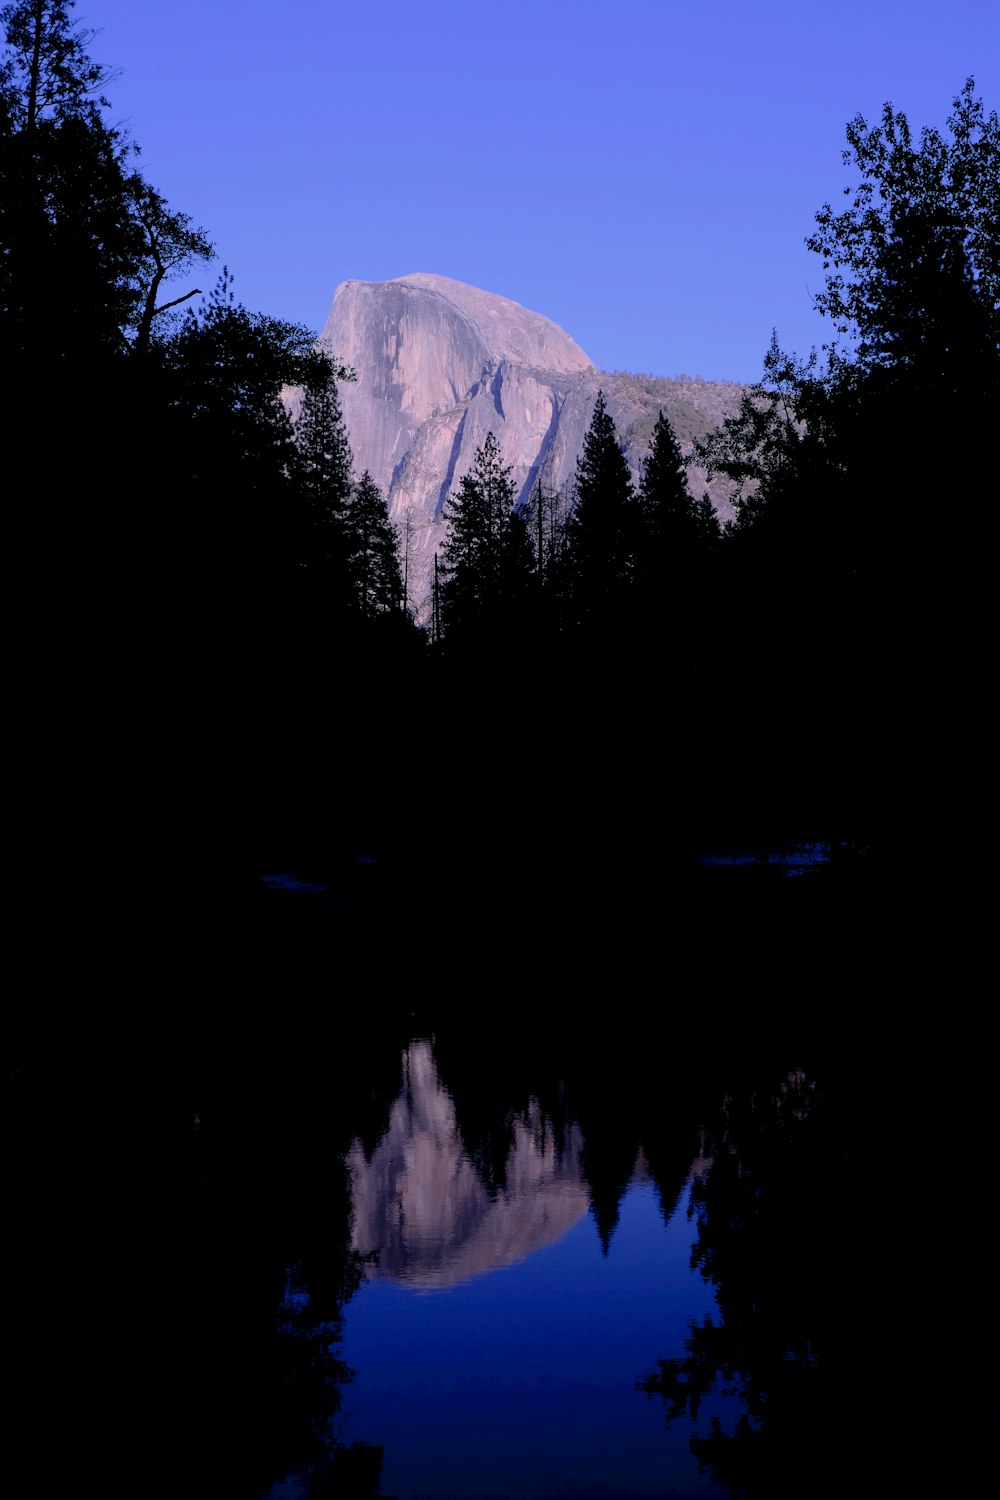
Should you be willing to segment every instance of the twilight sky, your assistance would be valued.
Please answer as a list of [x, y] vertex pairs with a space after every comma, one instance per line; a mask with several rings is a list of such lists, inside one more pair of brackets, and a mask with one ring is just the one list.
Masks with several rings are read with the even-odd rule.
[[853, 180], [841, 161], [845, 123], [859, 112], [872, 121], [888, 98], [914, 126], [943, 125], [951, 102], [971, 73], [988, 109], [1000, 109], [1000, 0], [501, 0], [291, 0], [77, 0], [76, 18], [99, 32], [91, 53], [122, 71], [109, 87], [114, 116], [142, 147], [142, 169], [169, 202], [206, 228], [248, 308], [322, 328], [337, 284], [345, 279], [382, 280], [421, 270], [446, 275], [512, 298], [560, 323], [601, 368], [753, 380], [774, 326], [784, 347], [804, 353], [828, 335], [812, 304], [822, 268], [802, 245], [816, 210]]

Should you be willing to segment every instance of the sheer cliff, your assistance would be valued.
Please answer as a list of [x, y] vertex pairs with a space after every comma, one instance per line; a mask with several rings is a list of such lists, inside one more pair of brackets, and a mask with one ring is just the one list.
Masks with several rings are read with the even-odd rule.
[[[380, 283], [348, 281], [338, 286], [321, 342], [336, 358], [356, 370], [357, 380], [340, 388], [357, 476], [367, 468], [386, 496], [396, 525], [410, 524], [410, 601], [420, 619], [426, 617], [433, 556], [444, 536], [443, 507], [490, 430], [496, 434], [518, 489], [519, 503], [526, 500], [540, 477], [546, 488], [569, 493], [598, 390], [602, 388], [629, 464], [637, 476], [660, 407], [666, 411], [685, 449], [737, 406], [741, 387], [680, 378], [672, 380], [597, 370], [581, 348], [553, 322], [503, 297], [439, 276], [419, 273]], [[725, 489], [706, 485], [704, 473], [694, 469], [690, 480], [696, 496], [708, 487], [717, 509], [726, 514]]]

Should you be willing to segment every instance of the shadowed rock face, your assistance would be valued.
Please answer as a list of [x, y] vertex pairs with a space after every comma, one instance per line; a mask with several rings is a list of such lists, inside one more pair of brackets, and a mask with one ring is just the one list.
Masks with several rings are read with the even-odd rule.
[[404, 1088], [392, 1110], [388, 1129], [369, 1161], [357, 1142], [347, 1157], [352, 1184], [353, 1249], [376, 1257], [368, 1272], [427, 1289], [446, 1288], [521, 1259], [562, 1237], [589, 1209], [589, 1193], [581, 1172], [582, 1138], [574, 1125], [559, 1142], [534, 1101], [525, 1116], [514, 1120], [504, 1190], [492, 1197], [467, 1155], [458, 1131], [453, 1102], [439, 1081], [429, 1043], [415, 1041], [404, 1055]]
[[[443, 507], [490, 431], [495, 433], [518, 490], [518, 504], [526, 500], [539, 477], [549, 490], [571, 486], [599, 388], [603, 390], [630, 465], [638, 477], [659, 408], [666, 410], [684, 447], [737, 408], [741, 387], [598, 372], [578, 345], [552, 322], [510, 300], [441, 276], [414, 274], [383, 283], [348, 281], [338, 286], [321, 342], [336, 358], [356, 370], [357, 380], [340, 388], [357, 477], [367, 469], [387, 497], [396, 526], [411, 520], [410, 598], [419, 620], [427, 617], [433, 556], [444, 539]], [[724, 488], [707, 486], [718, 509], [727, 513]], [[704, 472], [693, 470], [692, 491], [698, 496], [706, 486]]]

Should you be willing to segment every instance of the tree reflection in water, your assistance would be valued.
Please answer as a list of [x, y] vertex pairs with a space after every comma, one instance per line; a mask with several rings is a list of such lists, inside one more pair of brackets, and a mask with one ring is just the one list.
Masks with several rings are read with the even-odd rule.
[[891, 1470], [901, 1462], [900, 1376], [887, 1365], [891, 1336], [883, 1285], [869, 1255], [888, 1260], [895, 1243], [885, 1185], [875, 1167], [879, 1140], [873, 1112], [879, 1089], [851, 1068], [817, 1076], [797, 1069], [767, 1081], [748, 1075], [729, 1089], [706, 1129], [707, 1167], [694, 1182], [690, 1210], [698, 1226], [691, 1262], [715, 1290], [720, 1315], [692, 1325], [682, 1354], [660, 1359], [656, 1369], [637, 1384], [665, 1401], [667, 1425], [684, 1416], [696, 1421], [707, 1393], [722, 1388], [740, 1395], [743, 1411], [727, 1428], [717, 1417], [690, 1444], [701, 1466], [734, 1495], [752, 1500], [817, 1493], [850, 1493], [863, 1481], [866, 1493], [892, 1493]]
[[[147, 1367], [162, 1363], [163, 1394], [147, 1402], [170, 1439], [157, 1463], [179, 1494], [291, 1500], [380, 1493], [383, 1440], [395, 1475], [406, 1462], [374, 1415], [365, 1447], [348, 1444], [345, 1414], [369, 1369], [339, 1338], [348, 1303], [393, 1296], [387, 1277], [408, 1274], [413, 1287], [454, 1286], [445, 1296], [410, 1300], [455, 1305], [492, 1244], [498, 1264], [554, 1258], [553, 1236], [589, 1240], [586, 1291], [573, 1305], [567, 1281], [556, 1295], [576, 1324], [595, 1390], [611, 1368], [607, 1293], [635, 1245], [634, 1175], [639, 1161], [664, 1210], [650, 1230], [661, 1239], [703, 1143], [691, 1200], [697, 1229], [695, 1264], [717, 1297], [718, 1315], [693, 1327], [680, 1354], [691, 1303], [670, 1326], [640, 1321], [638, 1352], [624, 1368], [623, 1404], [652, 1419], [652, 1441], [687, 1455], [688, 1432], [665, 1438], [634, 1381], [663, 1401], [668, 1419], [695, 1420], [693, 1449], [709, 1481], [754, 1498], [815, 1492], [818, 1469], [845, 1487], [872, 1469], [863, 1445], [900, 1413], [881, 1387], [892, 1364], [883, 1282], [865, 1258], [886, 1247], [886, 1127], [872, 1124], [884, 1075], [832, 1065], [823, 1049], [785, 1042], [785, 1022], [746, 1059], [743, 1037], [710, 1051], [692, 1020], [661, 1047], [645, 1045], [638, 1015], [590, 1034], [556, 1008], [530, 1032], [443, 1016], [414, 1043], [411, 1016], [326, 1030], [322, 1046], [303, 1047], [301, 1031], [243, 1033], [237, 1050], [228, 1025], [207, 1041], [197, 1016], [164, 1069], [168, 1109], [150, 1098], [149, 1113], [170, 1121], [145, 1285], [156, 1275], [159, 1339]], [[570, 1391], [555, 1393], [539, 1379], [550, 1353], [540, 1336], [523, 1357], [523, 1402], [541, 1431], [554, 1393], [583, 1437], [611, 1434]], [[391, 1212], [372, 1207], [366, 1188], [382, 1177], [408, 1231], [394, 1243]], [[711, 1425], [720, 1384], [739, 1391], [744, 1418]], [[420, 1163], [446, 1184], [429, 1208], [424, 1201]], [[533, 1458], [512, 1439], [504, 1455], [528, 1472]], [[642, 1265], [651, 1291], [663, 1264], [651, 1255]], [[624, 1446], [612, 1454], [624, 1477], [633, 1456]], [[400, 1094], [400, 1056], [407, 1058], [407, 1086]], [[381, 1251], [380, 1285], [368, 1255]], [[513, 1286], [520, 1270], [495, 1279]]]
[[352, 1247], [365, 1258], [368, 1281], [347, 1317], [346, 1351], [360, 1375], [347, 1404], [350, 1432], [385, 1443], [387, 1487], [400, 1495], [661, 1497], [678, 1489], [707, 1497], [721, 1492], [699, 1481], [684, 1438], [664, 1440], [654, 1413], [634, 1395], [634, 1375], [654, 1331], [681, 1338], [687, 1319], [712, 1300], [686, 1270], [690, 1234], [672, 1212], [685, 1187], [698, 1139], [691, 1080], [683, 1081], [677, 1058], [636, 1050], [630, 1032], [568, 1033], [561, 1014], [531, 1032], [499, 1026], [490, 1036], [454, 1017], [402, 1053], [402, 1090], [389, 1109], [386, 1130], [372, 1146], [355, 1142], [347, 1155], [352, 1191]]

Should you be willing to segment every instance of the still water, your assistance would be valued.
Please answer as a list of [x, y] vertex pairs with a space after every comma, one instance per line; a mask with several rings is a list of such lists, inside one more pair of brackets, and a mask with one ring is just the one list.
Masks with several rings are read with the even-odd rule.
[[[576, 1123], [557, 1131], [535, 1100], [513, 1121], [503, 1187], [491, 1192], [464, 1148], [453, 1103], [437, 1074], [430, 1042], [416, 1041], [404, 1053], [402, 1090], [391, 1111], [389, 1127], [369, 1157], [358, 1142], [349, 1151], [353, 1248], [365, 1259], [366, 1275], [345, 1316], [344, 1357], [358, 1375], [346, 1390], [340, 1418], [341, 1441], [384, 1445], [386, 1492], [406, 1500], [435, 1496], [473, 1497], [596, 1495], [615, 1496], [724, 1495], [700, 1476], [681, 1423], [667, 1433], [660, 1404], [635, 1388], [658, 1351], [682, 1347], [691, 1321], [718, 1315], [712, 1290], [691, 1268], [690, 1187], [666, 1208], [640, 1154], [624, 1192], [606, 1249], [602, 1245], [583, 1172], [584, 1140]], [[731, 1403], [719, 1396], [701, 1415], [706, 1423]]]
[[277, 1029], [266, 1015], [256, 1036], [226, 1023], [207, 1033], [201, 1012], [168, 1073], [173, 1116], [169, 1208], [156, 1217], [165, 1266], [157, 1284], [157, 1351], [167, 1378], [157, 1462], [175, 1469], [175, 1492], [218, 1500], [322, 1500], [332, 1496], [434, 1500], [652, 1500], [652, 1496], [784, 1500], [851, 1488], [872, 1471], [884, 1431], [884, 1494], [913, 1415], [904, 1390], [887, 1380], [887, 1271], [899, 1258], [881, 1147], [909, 1106], [890, 1094], [891, 1052], [872, 1058], [869, 1032], [847, 1025], [839, 990], [800, 1001], [797, 969], [788, 1007], [737, 1006], [690, 1000], [686, 991], [587, 1025], [570, 1005], [554, 1002], [518, 1026], [507, 1013], [436, 1005], [431, 1016], [331, 1003], [321, 1025], [318, 1001]]

